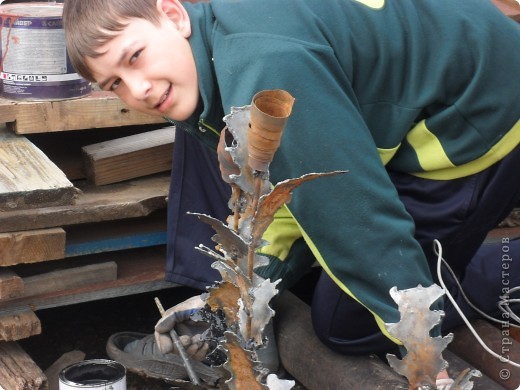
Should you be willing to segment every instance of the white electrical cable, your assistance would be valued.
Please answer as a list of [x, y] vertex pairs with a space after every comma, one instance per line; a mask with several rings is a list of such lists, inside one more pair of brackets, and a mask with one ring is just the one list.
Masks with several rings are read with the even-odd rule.
[[[520, 299], [513, 299], [507, 298], [501, 299], [498, 303], [498, 307], [502, 312], [507, 313], [510, 318], [512, 318], [519, 323], [519, 324], [516, 324], [501, 320], [490, 316], [477, 307], [476, 305], [472, 303], [465, 293], [463, 289], [454, 272], [446, 261], [442, 257], [439, 253], [436, 247], [433, 249], [438, 256], [437, 262], [441, 261], [452, 277], [463, 298], [470, 307], [488, 320], [504, 325], [520, 328], [520, 319], [509, 307], [509, 303], [516, 303], [520, 302]], [[508, 296], [512, 293], [520, 290], [520, 286], [519, 286], [509, 289]], [[434, 243], [440, 246], [440, 243], [435, 239]], [[438, 275], [441, 281], [442, 277]]]
[[[482, 347], [489, 353], [500, 360], [501, 362], [508, 363], [516, 367], [520, 367], [520, 364], [505, 358], [489, 348], [477, 333], [469, 321], [455, 301], [455, 300], [447, 288], [441, 274], [441, 265], [443, 262], [453, 276], [455, 275], [442, 256], [442, 247], [439, 241], [435, 239], [434, 242], [434, 250], [438, 257], [437, 260], [437, 275], [442, 288], [443, 288], [446, 295], [453, 305], [471, 332]], [[506, 323], [503, 321], [494, 319], [475, 307], [467, 298], [464, 293], [460, 284], [456, 278], [454, 278], [458, 287], [460, 290], [464, 298], [472, 308], [476, 309], [480, 314], [484, 314], [485, 317], [500, 323]], [[516, 302], [520, 300], [511, 300], [511, 302]], [[518, 290], [518, 287], [514, 288]]]

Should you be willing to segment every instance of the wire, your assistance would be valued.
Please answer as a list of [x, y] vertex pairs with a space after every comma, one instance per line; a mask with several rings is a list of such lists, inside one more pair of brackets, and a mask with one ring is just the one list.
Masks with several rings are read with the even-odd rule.
[[[450, 274], [461, 294], [463, 298], [470, 307], [488, 320], [504, 325], [520, 328], [520, 319], [509, 307], [509, 303], [516, 303], [520, 302], [520, 299], [502, 299], [498, 302], [498, 306], [501, 311], [508, 314], [508, 316], [518, 322], [519, 324], [515, 324], [508, 321], [503, 321], [488, 315], [471, 302], [465, 293], [453, 270], [446, 261], [439, 253], [436, 247], [433, 249], [438, 256], [437, 262], [441, 261]], [[520, 286], [509, 289], [508, 297], [512, 293], [520, 290]], [[443, 251], [438, 240], [433, 243], [439, 246], [441, 252]], [[439, 280], [443, 281], [442, 276], [438, 274]]]
[[[520, 364], [505, 358], [492, 350], [488, 347], [475, 330], [466, 317], [447, 288], [441, 274], [441, 265], [444, 264], [454, 279], [456, 284], [467, 303], [480, 314], [489, 319], [502, 324], [509, 324], [508, 322], [502, 321], [489, 316], [484, 313], [469, 301], [454, 273], [442, 256], [442, 247], [439, 241], [435, 238], [434, 243], [434, 250], [436, 255], [438, 256], [437, 261], [437, 276], [441, 285], [446, 295], [453, 305], [473, 335], [479, 343], [488, 353], [497, 358], [502, 362], [511, 364], [516, 367], [520, 367]], [[508, 302], [520, 302], [519, 298], [514, 300], [508, 300]], [[517, 316], [513, 314], [516, 321], [518, 321]], [[514, 290], [520, 289], [520, 287], [515, 287]], [[512, 312], [507, 305], [510, 312]]]

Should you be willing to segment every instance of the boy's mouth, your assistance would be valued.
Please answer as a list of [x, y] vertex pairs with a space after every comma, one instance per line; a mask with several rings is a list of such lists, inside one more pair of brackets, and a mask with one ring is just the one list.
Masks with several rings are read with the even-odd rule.
[[170, 84], [165, 92], [161, 97], [158, 103], [155, 107], [157, 109], [161, 112], [164, 112], [168, 107], [168, 102], [172, 86]]

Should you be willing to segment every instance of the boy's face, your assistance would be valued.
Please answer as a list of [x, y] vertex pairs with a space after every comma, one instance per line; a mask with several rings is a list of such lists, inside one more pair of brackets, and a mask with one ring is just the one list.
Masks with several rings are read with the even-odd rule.
[[188, 39], [191, 33], [191, 25], [183, 7], [175, 0], [159, 0], [159, 4], [167, 3], [166, 10], [160, 9], [160, 25], [155, 25], [143, 19], [131, 19], [125, 28], [97, 50], [102, 55], [96, 58], [87, 57], [86, 62], [92, 71], [96, 81], [103, 90], [112, 90], [131, 108], [154, 115], [164, 116], [181, 121], [193, 114], [197, 106], [199, 95], [198, 83], [195, 63]]

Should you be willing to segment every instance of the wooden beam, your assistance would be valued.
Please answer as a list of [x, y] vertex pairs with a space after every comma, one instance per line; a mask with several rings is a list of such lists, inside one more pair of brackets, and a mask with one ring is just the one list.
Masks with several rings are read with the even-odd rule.
[[112, 261], [94, 264], [55, 271], [23, 278], [25, 289], [25, 297], [55, 292], [112, 281], [117, 280], [117, 263]]
[[150, 131], [85, 146], [82, 149], [84, 167], [87, 177], [97, 185], [102, 185], [114, 183], [170, 170], [172, 163], [173, 146], [175, 135], [175, 130], [172, 126], [167, 128]]
[[77, 350], [73, 350], [65, 353], [48, 368], [44, 372], [48, 380], [49, 390], [59, 390], [59, 375], [63, 369], [72, 364], [77, 363], [85, 359], [86, 354], [84, 352]]
[[[466, 326], [462, 326], [454, 331], [454, 338], [447, 348], [472, 365], [506, 389], [511, 390], [516, 390], [520, 382], [520, 369], [500, 360], [487, 352], [476, 340], [472, 332]], [[486, 345], [493, 351], [501, 356], [514, 362], [520, 362], [520, 343], [511, 336], [509, 326], [495, 326], [484, 320], [474, 320], [471, 323], [477, 333]]]
[[121, 220], [102, 222], [94, 224], [84, 224], [65, 227], [67, 238], [65, 249], [65, 258], [71, 257], [122, 250], [162, 245], [165, 245], [167, 241], [167, 235], [166, 231], [167, 225], [167, 216], [163, 209], [151, 215], [144, 217], [132, 219], [131, 224], [126, 220]]
[[274, 322], [276, 338], [281, 362], [284, 368], [305, 387], [311, 389], [410, 389], [406, 379], [399, 375], [377, 357], [365, 356], [348, 356], [339, 354], [326, 347], [316, 336], [312, 326], [309, 306], [287, 290], [273, 304], [276, 311]]
[[110, 92], [93, 91], [91, 95], [78, 99], [55, 101], [14, 101], [0, 98], [0, 122], [7, 123], [9, 129], [19, 134], [39, 133], [98, 128], [160, 123], [166, 123], [164, 118], [141, 113], [128, 107], [114, 94]]
[[8, 299], [18, 297], [23, 295], [24, 291], [24, 284], [22, 278], [18, 276], [15, 272], [7, 268], [0, 267], [0, 300]]
[[4, 128], [0, 128], [0, 211], [9, 211], [23, 209], [53, 206], [67, 205], [72, 203], [77, 191], [61, 170], [37, 147], [24, 137], [13, 134]]
[[40, 321], [36, 315], [32, 310], [26, 308], [13, 314], [0, 314], [0, 340], [5, 341], [14, 341], [41, 334], [41, 325]]
[[75, 184], [80, 191], [73, 205], [24, 210], [0, 212], [0, 232], [7, 232], [46, 228], [114, 220], [146, 216], [155, 211], [166, 208], [169, 185], [169, 174], [161, 174], [106, 186], [96, 186], [86, 181]]
[[51, 228], [49, 229], [43, 229], [28, 231], [21, 231], [9, 233], [0, 233], [0, 266], [8, 266], [25, 263], [33, 263], [50, 260], [62, 259], [65, 254], [65, 231], [61, 228]]
[[[21, 297], [10, 300], [0, 301], [0, 312], [6, 314], [15, 314], [28, 307], [35, 311], [79, 303], [136, 294], [140, 293], [178, 287], [175, 283], [165, 281], [164, 263], [165, 259], [165, 247], [150, 247], [134, 249], [130, 251], [119, 251], [87, 256], [83, 259], [75, 258], [63, 261], [76, 263], [81, 260], [101, 262], [106, 261], [116, 261], [118, 265], [118, 276], [116, 280], [90, 285], [74, 287], [66, 290], [53, 292], [27, 297]], [[38, 266], [47, 264], [39, 262]]]
[[40, 368], [34, 362], [26, 352], [15, 342], [0, 342], [0, 387], [6, 390], [24, 390], [28, 389], [35, 390], [43, 390], [48, 389], [47, 379]]

